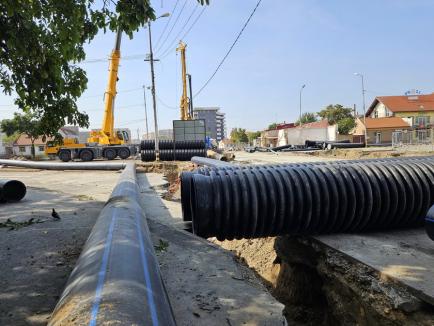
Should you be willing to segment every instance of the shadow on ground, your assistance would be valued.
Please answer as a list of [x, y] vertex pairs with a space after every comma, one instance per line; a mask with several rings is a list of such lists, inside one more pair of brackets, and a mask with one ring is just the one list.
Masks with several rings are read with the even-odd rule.
[[[25, 222], [32, 218], [40, 222], [12, 230], [8, 228], [0, 228], [0, 325], [45, 325], [60, 296], [84, 244], [104, 203], [100, 201], [85, 200], [77, 196], [66, 195], [59, 192], [52, 192], [42, 188], [28, 188], [28, 192], [24, 200], [18, 203], [0, 204], [0, 222], [4, 222], [8, 219], [15, 222]], [[51, 215], [53, 207], [60, 216], [60, 220], [55, 220]]]

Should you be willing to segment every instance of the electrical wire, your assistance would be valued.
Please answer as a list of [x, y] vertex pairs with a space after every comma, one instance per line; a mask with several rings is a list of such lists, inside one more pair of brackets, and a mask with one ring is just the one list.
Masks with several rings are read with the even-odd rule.
[[[103, 58], [91, 59], [79, 62], [76, 64], [86, 64], [107, 62], [110, 59], [107, 57], [105, 58]], [[142, 59], [146, 58], [146, 54], [135, 54], [137, 55], [133, 55], [121, 57], [121, 61], [125, 61], [132, 60]]]
[[178, 5], [179, 1], [180, 0], [176, 0], [175, 6], [173, 8], [171, 12], [172, 13], [166, 23], [164, 28], [157, 41], [155, 45], [156, 48], [159, 44], [170, 23], [174, 13]]
[[[203, 7], [203, 8], [198, 15], [191, 25], [190, 27], [183, 35], [180, 39], [181, 40], [185, 40], [186, 37], [195, 25], [200, 18], [204, 12], [206, 8], [207, 7]], [[172, 53], [171, 51], [166, 52], [163, 56], [159, 58], [161, 62], [161, 60], [162, 60]]]
[[186, 27], [190, 21], [192, 17], [197, 10], [199, 6], [199, 2], [194, 8], [191, 13], [182, 27], [179, 31], [177, 35], [173, 38], [171, 42], [169, 42], [169, 46], [163, 51], [162, 52], [161, 56], [165, 57], [164, 56], [168, 53], [166, 52], [170, 52], [174, 46], [175, 45], [176, 45], [178, 38], [184, 31]]
[[179, 110], [179, 108], [177, 107], [167, 105], [163, 100], [156, 95], [156, 97], [159, 103], [163, 105], [165, 107], [169, 109], [175, 110]]
[[238, 34], [236, 38], [223, 58], [220, 62], [217, 67], [213, 73], [205, 83], [193, 97], [194, 98], [200, 94], [211, 81], [217, 73], [229, 55], [236, 44], [240, 38], [243, 32], [249, 23], [256, 11], [262, 1], [263, 0], [259, 0], [249, 17], [242, 28]]
[[173, 30], [179, 20], [180, 17], [187, 3], [187, 0], [185, 0], [184, 3], [177, 16], [174, 23], [166, 36], [163, 42], [154, 52], [156, 53], [163, 47]]

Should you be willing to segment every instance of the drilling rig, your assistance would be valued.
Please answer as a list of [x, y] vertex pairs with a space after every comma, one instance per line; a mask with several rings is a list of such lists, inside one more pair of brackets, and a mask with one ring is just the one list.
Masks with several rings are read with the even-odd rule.
[[187, 79], [186, 56], [186, 45], [184, 42], [180, 41], [178, 48], [175, 50], [180, 52], [181, 56], [182, 81], [183, 90], [180, 103], [180, 114], [181, 120], [191, 120], [192, 118], [192, 112], [191, 112], [189, 103], [190, 101], [187, 95]]

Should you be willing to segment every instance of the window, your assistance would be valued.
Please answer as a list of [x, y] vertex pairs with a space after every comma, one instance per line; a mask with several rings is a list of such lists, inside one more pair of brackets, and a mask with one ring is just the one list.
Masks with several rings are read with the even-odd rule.
[[374, 112], [374, 117], [377, 118], [378, 118], [378, 111], [376, 108]]
[[25, 146], [19, 146], [19, 152], [22, 153], [26, 152]]
[[45, 148], [44, 146], [39, 146], [39, 151], [42, 152], [46, 149]]
[[430, 124], [430, 117], [428, 116], [416, 116], [415, 119], [415, 124], [418, 128], [419, 127], [423, 128]]

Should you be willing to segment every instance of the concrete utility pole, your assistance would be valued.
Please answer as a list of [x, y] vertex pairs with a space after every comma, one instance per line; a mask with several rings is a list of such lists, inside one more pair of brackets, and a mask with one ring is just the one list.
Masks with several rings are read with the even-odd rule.
[[144, 95], [144, 99], [145, 115], [145, 119], [146, 135], [146, 139], [150, 138], [149, 137], [148, 122], [147, 108], [146, 97], [146, 87], [147, 86], [143, 85]]
[[157, 111], [156, 103], [155, 84], [154, 62], [152, 46], [151, 24], [149, 19], [148, 22], [148, 30], [149, 40], [150, 58], [151, 74], [151, 81], [152, 83], [151, 90], [153, 101], [154, 124], [155, 143], [155, 147], [156, 161], [159, 161], [159, 134], [158, 130]]
[[[151, 90], [153, 101], [154, 124], [155, 142], [155, 147], [156, 161], [159, 161], [159, 135], [157, 113], [156, 101], [155, 84], [154, 60], [153, 54], [152, 43], [151, 21], [149, 20], [148, 20], [148, 26], [149, 46], [150, 54], [149, 58], [151, 69], [151, 81], [152, 83]], [[168, 17], [170, 16], [169, 12], [164, 14], [156, 18], [157, 19], [164, 17]]]
[[300, 90], [299, 105], [300, 112], [299, 121], [299, 126], [303, 125], [302, 124], [302, 120], [301, 122], [302, 116], [302, 93], [303, 89], [307, 86], [304, 84], [303, 84]]
[[362, 92], [363, 102], [363, 111], [364, 127], [365, 143], [365, 147], [367, 147], [368, 137], [367, 139], [367, 135], [366, 116], [366, 112], [365, 99], [365, 95], [366, 91], [364, 85], [364, 75], [360, 73], [354, 73], [355, 76], [357, 76], [361, 77]]

